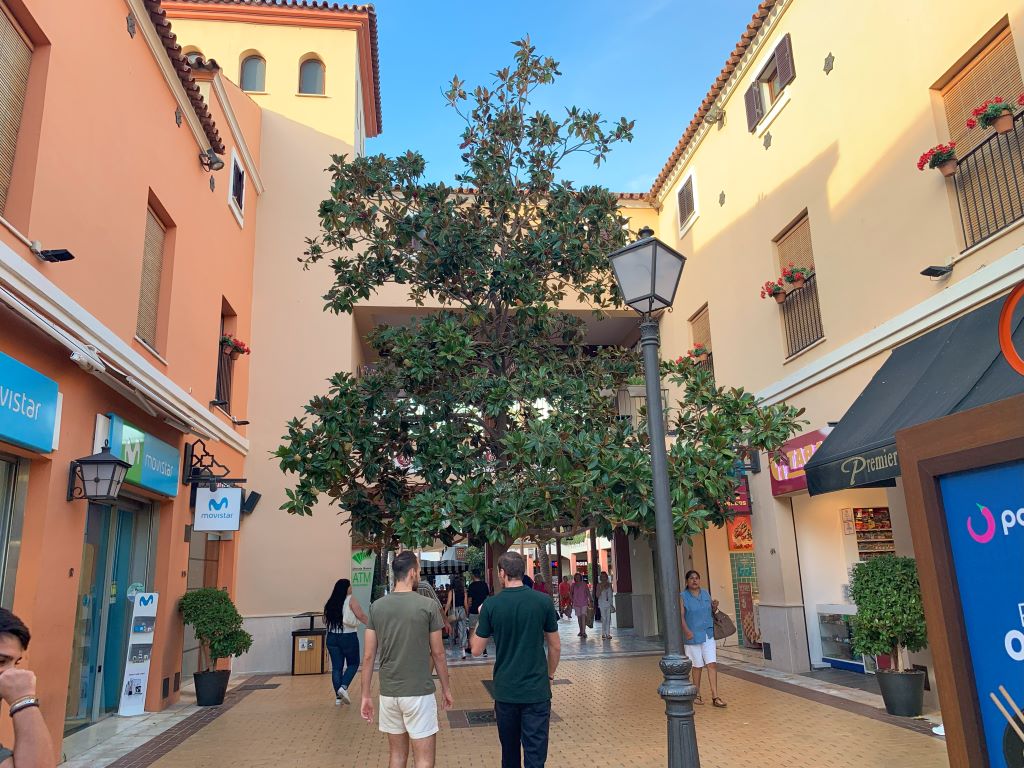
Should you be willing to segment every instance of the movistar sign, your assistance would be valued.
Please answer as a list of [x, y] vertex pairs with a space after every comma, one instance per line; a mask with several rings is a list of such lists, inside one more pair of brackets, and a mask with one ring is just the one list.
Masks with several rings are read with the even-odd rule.
[[110, 448], [114, 455], [132, 464], [125, 477], [125, 482], [169, 496], [177, 496], [178, 490], [180, 455], [176, 448], [127, 422], [119, 416], [110, 414]]
[[59, 400], [57, 383], [6, 354], [0, 353], [0, 440], [40, 451], [49, 452], [53, 450]]
[[198, 487], [196, 492], [193, 530], [221, 532], [226, 531], [235, 531], [239, 529], [242, 489], [237, 487], [221, 487], [212, 492], [208, 487]]

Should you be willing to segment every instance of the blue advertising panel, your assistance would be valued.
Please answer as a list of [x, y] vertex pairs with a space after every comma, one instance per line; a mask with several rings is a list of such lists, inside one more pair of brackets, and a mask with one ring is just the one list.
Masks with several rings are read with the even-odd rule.
[[1024, 764], [1024, 742], [1017, 731], [1024, 731], [1024, 623], [1024, 461], [952, 474], [939, 479], [957, 581], [988, 755], [992, 768], [1016, 768]]
[[180, 456], [178, 450], [165, 442], [127, 422], [117, 415], [110, 414], [110, 447], [112, 454], [132, 464], [125, 477], [125, 482], [169, 496], [176, 496], [178, 491]]
[[53, 450], [59, 398], [57, 383], [6, 354], [0, 353], [0, 439], [28, 448], [46, 452]]

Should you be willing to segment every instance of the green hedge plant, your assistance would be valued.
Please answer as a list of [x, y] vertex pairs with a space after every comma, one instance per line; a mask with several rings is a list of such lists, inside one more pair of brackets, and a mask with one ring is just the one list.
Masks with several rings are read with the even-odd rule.
[[236, 657], [250, 650], [253, 640], [252, 636], [242, 628], [243, 621], [226, 590], [210, 587], [187, 592], [180, 601], [180, 609], [184, 623], [191, 626], [200, 644], [200, 668], [204, 671], [210, 671], [215, 668], [218, 659]]
[[926, 625], [915, 559], [908, 557], [882, 556], [857, 564], [853, 569], [850, 587], [851, 598], [857, 607], [857, 614], [851, 617], [853, 633], [852, 644], [854, 652], [865, 655], [889, 654], [892, 658], [895, 672], [905, 672], [900, 654], [901, 647], [916, 653], [927, 646]]

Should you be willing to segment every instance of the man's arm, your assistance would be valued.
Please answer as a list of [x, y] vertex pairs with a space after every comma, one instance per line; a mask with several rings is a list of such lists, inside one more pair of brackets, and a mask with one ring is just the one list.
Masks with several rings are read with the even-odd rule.
[[[50, 736], [38, 705], [18, 710], [12, 718], [14, 726], [14, 757], [0, 763], [0, 768], [53, 768], [55, 764], [54, 752]], [[10, 705], [27, 697], [35, 697], [36, 681], [34, 673], [28, 670], [12, 668], [0, 673], [0, 696]]]
[[472, 654], [475, 657], [479, 656], [486, 650], [488, 642], [488, 638], [479, 636], [479, 625], [471, 638], [470, 643]]
[[437, 630], [430, 633], [430, 647], [431, 653], [441, 686], [444, 704], [444, 708], [447, 710], [452, 708], [454, 702], [450, 687], [449, 677], [446, 659], [446, 653], [441, 631]]
[[375, 630], [367, 628], [365, 632], [364, 641], [364, 651], [362, 663], [362, 692], [361, 715], [368, 722], [372, 722], [374, 714], [373, 703], [370, 694], [374, 665], [377, 651], [377, 642]]
[[548, 649], [547, 657], [548, 671], [549, 678], [554, 678], [556, 670], [560, 660], [561, 643], [558, 631], [551, 632], [545, 632], [545, 638]]

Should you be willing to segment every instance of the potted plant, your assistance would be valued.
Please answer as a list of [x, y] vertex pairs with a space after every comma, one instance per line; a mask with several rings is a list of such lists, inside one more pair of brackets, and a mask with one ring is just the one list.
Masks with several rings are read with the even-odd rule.
[[810, 268], [802, 266], [795, 266], [792, 262], [787, 267], [782, 270], [782, 276], [785, 282], [793, 285], [795, 289], [799, 289], [803, 288], [806, 281], [814, 272]]
[[966, 126], [970, 129], [980, 125], [984, 128], [994, 127], [997, 133], [1007, 133], [1013, 130], [1013, 115], [1016, 109], [1012, 104], [1005, 102], [1002, 97], [996, 97], [975, 108], [972, 112], [973, 117], [967, 120]]
[[231, 336], [225, 335], [220, 338], [222, 353], [230, 355], [233, 360], [238, 358], [241, 354], [250, 354], [252, 350], [247, 344], [241, 340]]
[[957, 164], [955, 151], [956, 143], [950, 142], [946, 144], [939, 144], [925, 152], [919, 159], [917, 165], [918, 169], [922, 171], [926, 168], [938, 168], [944, 177], [953, 176], [957, 169]]
[[782, 277], [775, 281], [766, 281], [761, 290], [761, 298], [764, 299], [773, 296], [777, 303], [781, 304], [785, 303], [786, 295]]
[[908, 670], [903, 667], [902, 650], [914, 652], [924, 649], [927, 644], [927, 634], [916, 564], [914, 558], [885, 555], [857, 564], [853, 569], [850, 586], [850, 594], [858, 612], [851, 617], [852, 633], [852, 647], [855, 653], [866, 655], [888, 654], [892, 660], [892, 669], [877, 671], [877, 678], [886, 709], [892, 715], [911, 717], [919, 716], [922, 711], [925, 674], [922, 670]]
[[701, 343], [697, 343], [687, 354], [693, 360], [698, 363], [702, 363], [707, 360], [709, 353], [705, 345]]
[[250, 649], [254, 638], [242, 628], [242, 619], [226, 590], [203, 588], [188, 592], [182, 597], [179, 607], [185, 624], [191, 626], [200, 645], [199, 654], [199, 666], [201, 670], [193, 674], [198, 706], [215, 706], [223, 703], [230, 675], [230, 669], [219, 670], [215, 669], [218, 660], [239, 656]]

